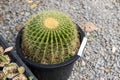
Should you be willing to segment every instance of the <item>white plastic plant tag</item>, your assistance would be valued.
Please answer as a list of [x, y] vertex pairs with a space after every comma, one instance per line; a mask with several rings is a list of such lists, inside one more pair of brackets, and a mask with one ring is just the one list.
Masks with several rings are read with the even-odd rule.
[[79, 50], [78, 53], [79, 56], [81, 56], [83, 52], [85, 46], [87, 42], [87, 38], [85, 37], [84, 37]]

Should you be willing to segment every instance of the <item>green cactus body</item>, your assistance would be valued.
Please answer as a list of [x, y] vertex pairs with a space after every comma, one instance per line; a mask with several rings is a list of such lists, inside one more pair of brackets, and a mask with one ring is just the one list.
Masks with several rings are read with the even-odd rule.
[[74, 55], [75, 55], [78, 48], [78, 46], [75, 46], [79, 44], [78, 33], [76, 27], [76, 26], [72, 21], [71, 19], [70, 19], [64, 14], [60, 12], [56, 11], [45, 11], [35, 16], [28, 22], [23, 30], [22, 43], [22, 48], [24, 49], [24, 53], [26, 57], [27, 57], [31, 60], [37, 62], [41, 64], [57, 64], [65, 61], [69, 59]]

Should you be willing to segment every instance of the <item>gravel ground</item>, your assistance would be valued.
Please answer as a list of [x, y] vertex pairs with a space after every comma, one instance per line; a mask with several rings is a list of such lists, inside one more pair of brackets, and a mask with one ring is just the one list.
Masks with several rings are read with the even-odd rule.
[[84, 52], [83, 59], [80, 59], [75, 63], [74, 68], [70, 77], [69, 80], [120, 80], [120, 28], [120, 0], [30, 0], [0, 0], [0, 34], [8, 41], [11, 46], [15, 46], [15, 38], [20, 28], [24, 26], [26, 21], [33, 15], [44, 10], [48, 10], [55, 9], [62, 11], [69, 15], [73, 20], [75, 22], [81, 26], [85, 24], [87, 22], [92, 22], [96, 26], [97, 30], [90, 32], [86, 32], [86, 35], [88, 39], [88, 42]]

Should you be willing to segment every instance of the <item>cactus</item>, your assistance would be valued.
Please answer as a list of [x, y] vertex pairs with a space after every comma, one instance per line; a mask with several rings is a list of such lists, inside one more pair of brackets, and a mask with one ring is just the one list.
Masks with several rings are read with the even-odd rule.
[[22, 41], [22, 48], [26, 57], [31, 60], [41, 64], [57, 64], [65, 61], [69, 59], [76, 54], [77, 50], [79, 46], [76, 46], [80, 44], [78, 37], [79, 36], [77, 31], [76, 26], [70, 18], [63, 13], [58, 11], [45, 11], [33, 17], [28, 22], [25, 26], [23, 30]]

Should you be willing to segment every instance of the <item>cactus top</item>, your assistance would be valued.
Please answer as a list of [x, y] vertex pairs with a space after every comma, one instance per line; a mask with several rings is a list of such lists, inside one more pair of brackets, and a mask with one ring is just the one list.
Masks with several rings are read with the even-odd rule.
[[75, 45], [79, 45], [78, 33], [77, 32], [76, 26], [69, 17], [62, 13], [57, 11], [45, 11], [35, 16], [31, 19], [28, 22], [25, 27], [23, 31], [22, 42], [22, 47], [26, 56], [27, 57], [31, 60], [39, 63], [46, 64], [55, 64], [60, 63], [69, 59], [74, 55], [76, 54], [78, 46]]
[[45, 18], [44, 24], [47, 28], [51, 29], [56, 28], [59, 24], [57, 20], [53, 18], [47, 18], [46, 20]]

